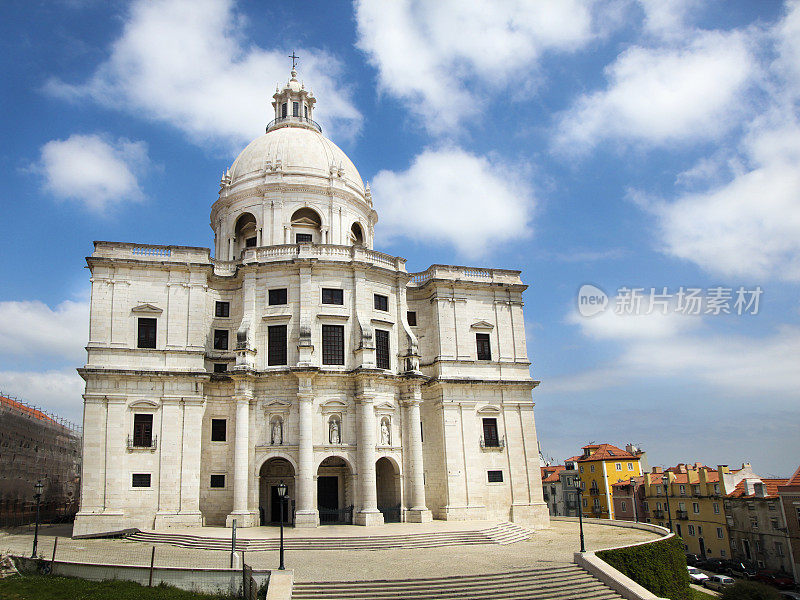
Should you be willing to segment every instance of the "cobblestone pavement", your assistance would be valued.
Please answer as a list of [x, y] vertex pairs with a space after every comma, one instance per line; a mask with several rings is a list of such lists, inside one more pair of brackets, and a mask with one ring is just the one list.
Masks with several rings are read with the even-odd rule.
[[[573, 554], [578, 545], [578, 525], [570, 522], [552, 522], [552, 529], [536, 531], [529, 540], [508, 545], [468, 545], [437, 548], [364, 551], [292, 551], [286, 553], [286, 567], [295, 570], [295, 581], [395, 579], [486, 573], [572, 562]], [[40, 527], [39, 553], [48, 558], [52, 555], [54, 537], [59, 536], [56, 559], [84, 562], [149, 565], [152, 544], [115, 539], [72, 540], [70, 526]], [[207, 568], [228, 567], [230, 558], [228, 552], [199, 550], [156, 544], [156, 565]], [[587, 549], [594, 550], [654, 539], [660, 536], [646, 531], [587, 523], [584, 527]], [[0, 531], [0, 552], [31, 553], [33, 532], [26, 530]], [[245, 562], [255, 568], [277, 568], [278, 551], [245, 552]], [[320, 528], [314, 531], [319, 537], [328, 530]]]

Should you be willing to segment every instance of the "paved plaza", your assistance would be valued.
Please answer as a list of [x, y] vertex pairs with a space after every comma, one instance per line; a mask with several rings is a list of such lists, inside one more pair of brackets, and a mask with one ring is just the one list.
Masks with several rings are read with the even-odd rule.
[[[578, 523], [553, 521], [550, 529], [536, 531], [529, 540], [506, 545], [488, 544], [415, 549], [375, 550], [297, 550], [286, 554], [286, 567], [295, 571], [295, 581], [395, 579], [447, 576], [461, 574], [478, 574], [570, 563], [578, 546]], [[152, 545], [120, 539], [71, 540], [71, 526], [60, 525], [40, 527], [39, 552], [48, 559], [52, 553], [54, 537], [59, 535], [57, 559], [62, 560], [109, 564], [149, 565]], [[446, 532], [483, 529], [493, 524], [485, 522], [436, 522], [429, 524], [393, 524], [377, 527], [331, 526], [314, 530], [286, 529], [286, 537], [332, 537], [409, 534], [436, 531]], [[156, 564], [160, 566], [223, 568], [229, 566], [229, 552], [201, 550], [156, 544]], [[595, 550], [655, 539], [660, 536], [646, 531], [587, 523], [584, 527], [587, 550]], [[0, 531], [0, 551], [18, 554], [30, 554], [32, 546], [33, 530], [17, 529], [10, 531]], [[278, 551], [246, 552], [245, 561], [255, 568], [277, 568]], [[278, 536], [277, 527], [240, 530], [239, 537], [252, 539]], [[203, 528], [202, 535], [230, 537], [230, 529]]]

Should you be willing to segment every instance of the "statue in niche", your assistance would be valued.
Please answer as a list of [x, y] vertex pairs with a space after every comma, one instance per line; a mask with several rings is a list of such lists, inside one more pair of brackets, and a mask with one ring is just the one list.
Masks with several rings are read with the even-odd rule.
[[381, 445], [385, 446], [389, 446], [391, 443], [391, 434], [389, 422], [389, 418], [384, 418], [381, 422]]
[[329, 440], [331, 444], [341, 444], [340, 427], [339, 422], [336, 418], [332, 418], [329, 422]]
[[282, 445], [283, 441], [283, 424], [282, 419], [277, 418], [272, 421], [271, 436], [271, 445]]

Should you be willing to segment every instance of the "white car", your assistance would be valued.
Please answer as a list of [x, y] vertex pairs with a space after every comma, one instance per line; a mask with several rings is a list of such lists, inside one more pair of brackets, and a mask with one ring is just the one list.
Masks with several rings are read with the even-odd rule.
[[701, 583], [704, 587], [718, 591], [722, 591], [727, 587], [735, 584], [735, 580], [729, 576], [717, 575], [712, 575]]
[[692, 583], [701, 584], [710, 577], [695, 567], [687, 566], [688, 575]]

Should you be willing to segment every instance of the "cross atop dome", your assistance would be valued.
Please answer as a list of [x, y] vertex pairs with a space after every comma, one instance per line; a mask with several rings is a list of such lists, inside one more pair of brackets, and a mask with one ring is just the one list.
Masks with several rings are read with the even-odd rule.
[[292, 59], [292, 71], [295, 71], [296, 67], [296, 62], [299, 57], [295, 55], [294, 51], [293, 50], [291, 55], [288, 57]]

